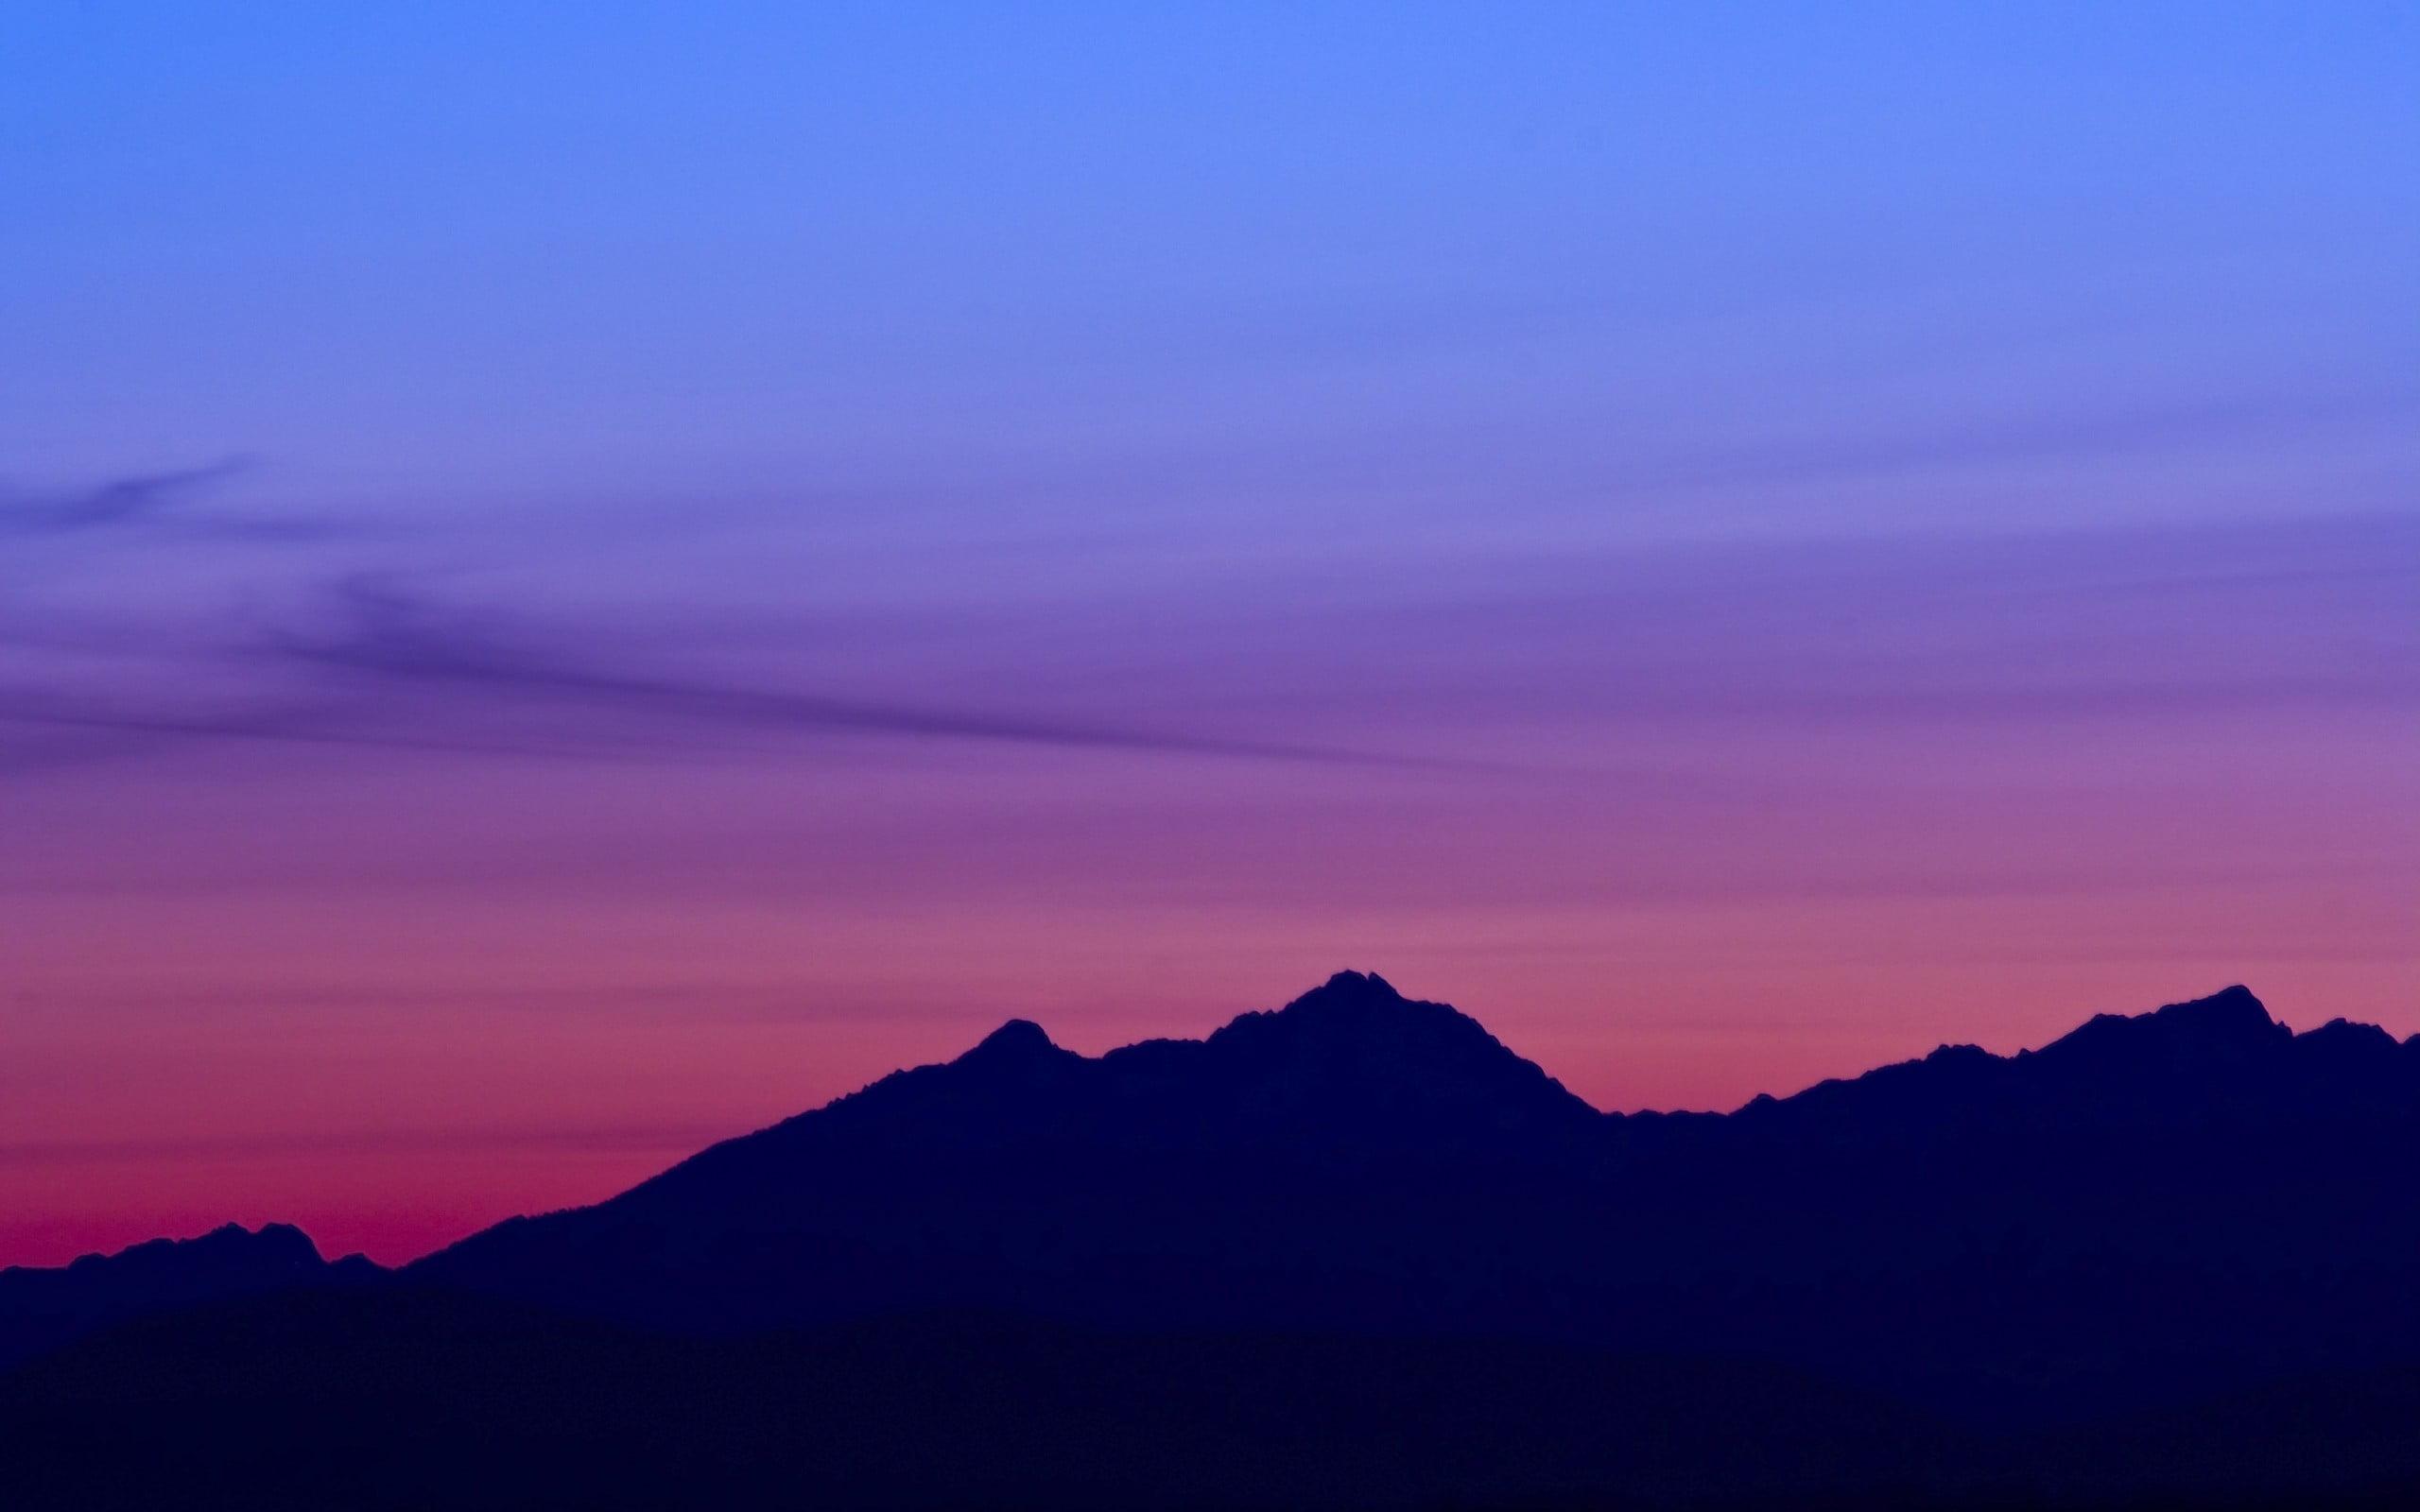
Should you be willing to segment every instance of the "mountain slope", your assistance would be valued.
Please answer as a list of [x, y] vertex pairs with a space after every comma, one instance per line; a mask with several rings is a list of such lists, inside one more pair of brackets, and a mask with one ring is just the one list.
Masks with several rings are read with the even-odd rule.
[[1488, 1332], [1631, 1349], [1760, 1355], [1989, 1417], [2090, 1413], [2171, 1392], [2420, 1349], [2412, 1257], [2420, 1246], [2420, 1047], [2343, 1023], [2295, 1036], [2241, 988], [2136, 1017], [2101, 1016], [2044, 1049], [2003, 1057], [1962, 1047], [1711, 1118], [1601, 1116], [1451, 1008], [1404, 999], [1380, 979], [1346, 972], [1278, 1012], [1246, 1015], [1202, 1041], [1155, 1041], [1085, 1058], [1014, 1022], [952, 1063], [900, 1074], [822, 1109], [713, 1149], [598, 1207], [504, 1224], [414, 1266], [417, 1279], [646, 1326], [734, 1331], [817, 1324], [923, 1307], [970, 1308], [1132, 1328], [1340, 1328], [1374, 1332]]
[[[1409, 1326], [1451, 1298], [1422, 1287], [1392, 1286], [1367, 1263], [1372, 1246], [1444, 1257], [1512, 1228], [1564, 1223], [1582, 1211], [1562, 1195], [1604, 1152], [1604, 1118], [1450, 1007], [1404, 999], [1379, 977], [1344, 972], [1279, 1011], [1243, 1016], [1202, 1041], [1150, 1041], [1089, 1059], [1056, 1047], [1032, 1024], [1007, 1025], [956, 1061], [899, 1074], [820, 1110], [712, 1149], [596, 1208], [505, 1224], [417, 1264], [416, 1277], [654, 1325], [751, 1328], [827, 1321], [898, 1308], [963, 1306], [1147, 1326]], [[1465, 1289], [1496, 1281], [1494, 1271], [1465, 1265]], [[1539, 1232], [1527, 1248], [1550, 1254], [1557, 1236]]]

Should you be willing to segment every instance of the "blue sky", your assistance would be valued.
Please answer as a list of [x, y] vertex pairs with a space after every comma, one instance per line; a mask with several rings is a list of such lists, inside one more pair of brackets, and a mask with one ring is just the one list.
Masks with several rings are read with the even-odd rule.
[[[404, 508], [560, 498], [857, 496], [984, 524], [1011, 490], [1028, 510], [1192, 527], [1201, 511], [1451, 531], [1509, 511], [1556, 532], [1901, 525], [1929, 514], [2007, 519], [2382, 507], [2401, 483], [2420, 284], [2420, 131], [2411, 6], [674, 7], [92, 5], [20, 16], [0, 62], [0, 170], [15, 227], [0, 251], [0, 315], [19, 358], [0, 373], [0, 467], [22, 490], [254, 455], [259, 492]], [[1930, 486], [2019, 453], [2029, 488]], [[2118, 471], [2079, 488], [2081, 455]]]

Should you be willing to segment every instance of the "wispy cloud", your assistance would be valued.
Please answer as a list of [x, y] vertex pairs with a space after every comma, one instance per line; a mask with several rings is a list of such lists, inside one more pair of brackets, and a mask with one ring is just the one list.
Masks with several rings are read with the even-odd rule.
[[144, 524], [179, 500], [245, 472], [252, 464], [247, 457], [232, 456], [201, 467], [113, 478], [87, 490], [54, 498], [37, 498], [11, 503], [0, 502], [0, 532], [22, 534], [69, 533]]
[[[738, 734], [797, 738], [849, 737], [995, 744], [1295, 763], [1418, 766], [1420, 759], [1317, 744], [1181, 730], [1119, 717], [976, 707], [944, 700], [863, 698], [755, 682], [674, 677], [627, 662], [629, 646], [595, 626], [507, 616], [478, 606], [445, 605], [404, 589], [399, 573], [351, 571], [336, 577], [317, 595], [316, 625], [261, 629], [257, 596], [240, 591], [145, 633], [82, 633], [17, 610], [0, 641], [18, 665], [0, 667], [0, 768], [23, 771], [126, 759], [189, 743], [285, 743], [449, 752], [569, 756], [678, 751]], [[0, 521], [20, 534], [151, 532], [171, 502], [240, 472], [242, 461], [126, 478], [69, 496], [13, 507]], [[159, 666], [185, 670], [164, 687]]]
[[[1373, 541], [1350, 562], [1123, 558], [1109, 577], [1081, 558], [976, 571], [940, 540], [920, 546], [948, 576], [938, 590], [912, 576], [923, 557], [874, 554], [791, 521], [695, 537], [669, 514], [638, 538], [564, 510], [492, 538], [436, 530], [434, 541], [365, 536], [302, 546], [249, 542], [115, 561], [98, 550], [81, 599], [37, 607], [30, 578], [0, 595], [0, 765], [18, 772], [168, 754], [182, 747], [268, 745], [569, 759], [675, 759], [890, 742], [1426, 770], [1509, 770], [1472, 754], [1539, 749], [1521, 730], [1558, 730], [1554, 768], [1634, 782], [1776, 769], [1795, 732], [1864, 730], [1889, 740], [1921, 728], [2235, 718], [2304, 711], [2395, 709], [2420, 702], [2401, 591], [2420, 569], [2420, 538], [2405, 519], [2377, 515], [1979, 535], [1851, 537], [1539, 553]], [[53, 509], [101, 542], [153, 541], [164, 501], [225, 475], [201, 470], [112, 484]], [[202, 586], [154, 587], [161, 562], [194, 568]], [[889, 574], [873, 586], [850, 581], [851, 550]], [[1675, 766], [1683, 747], [1729, 752], [1713, 766]]]
[[302, 665], [371, 684], [423, 689], [478, 703], [544, 700], [650, 723], [674, 722], [785, 733], [867, 735], [928, 740], [960, 740], [1292, 761], [1389, 764], [1399, 758], [1314, 746], [1156, 730], [1108, 723], [918, 704], [865, 701], [793, 690], [722, 684], [644, 675], [583, 662], [499, 638], [479, 627], [473, 615], [452, 613], [375, 579], [353, 578], [338, 586], [345, 626], [332, 636], [281, 635], [269, 642], [269, 651]]
[[0, 770], [33, 771], [139, 757], [189, 742], [277, 743], [465, 754], [564, 755], [580, 753], [578, 746], [491, 735], [456, 735], [397, 727], [358, 703], [288, 701], [237, 705], [194, 712], [79, 699], [39, 690], [0, 690], [0, 725], [19, 726], [19, 739], [0, 744]]

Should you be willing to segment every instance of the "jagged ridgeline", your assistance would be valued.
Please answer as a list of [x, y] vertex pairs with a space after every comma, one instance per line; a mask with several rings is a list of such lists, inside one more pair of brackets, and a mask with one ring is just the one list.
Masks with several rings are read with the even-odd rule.
[[[274, 1402], [373, 1459], [402, 1442], [458, 1446], [390, 1472], [424, 1504], [458, 1504], [448, 1454], [488, 1464], [529, 1505], [544, 1464], [581, 1463], [586, 1505], [692, 1490], [933, 1504], [1420, 1504], [1814, 1494], [2094, 1497], [2224, 1487], [2303, 1498], [2420, 1483], [2407, 1416], [2420, 1392], [2420, 1044], [2342, 1021], [2296, 1035], [2242, 988], [2132, 1017], [2102, 1015], [2048, 1046], [2005, 1057], [1961, 1046], [1724, 1114], [1600, 1114], [1460, 1012], [1348, 971], [1276, 1011], [1246, 1014], [1203, 1040], [1154, 1040], [1087, 1057], [1014, 1021], [969, 1051], [709, 1150], [598, 1206], [506, 1222], [391, 1275], [354, 1262], [328, 1267], [293, 1230], [235, 1231], [54, 1271], [0, 1275], [0, 1346], [26, 1362], [4, 1383], [12, 1413], [55, 1446], [129, 1434], [205, 1482], [246, 1444], [280, 1464], [254, 1419]], [[18, 1460], [25, 1495], [62, 1494], [47, 1450]], [[521, 1435], [508, 1452], [463, 1404], [465, 1390]], [[342, 1467], [297, 1465], [304, 1501]], [[2319, 1391], [2329, 1413], [2276, 1411]]]

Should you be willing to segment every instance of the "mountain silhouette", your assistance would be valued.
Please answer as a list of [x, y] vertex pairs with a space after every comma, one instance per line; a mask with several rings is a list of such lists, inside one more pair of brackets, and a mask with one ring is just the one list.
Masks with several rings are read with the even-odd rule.
[[[954, 1062], [897, 1074], [821, 1109], [714, 1147], [599, 1207], [503, 1224], [412, 1266], [416, 1278], [655, 1327], [752, 1328], [825, 1323], [902, 1307], [994, 1310], [1097, 1324], [1397, 1328], [1447, 1302], [1397, 1263], [1465, 1246], [1478, 1234], [1575, 1209], [1542, 1197], [1604, 1160], [1606, 1119], [1450, 1006], [1405, 999], [1378, 976], [1344, 972], [1275, 1012], [1245, 1014], [1201, 1041], [1150, 1040], [1089, 1058], [1057, 1047], [1032, 1024], [1008, 1024]], [[1463, 1268], [1468, 1285], [1494, 1286], [1484, 1268]]]
[[363, 1282], [380, 1270], [357, 1254], [334, 1263], [325, 1261], [306, 1234], [292, 1226], [270, 1223], [254, 1231], [231, 1223], [195, 1239], [147, 1241], [112, 1254], [87, 1254], [63, 1268], [0, 1268], [0, 1367], [112, 1324], [182, 1306], [279, 1292], [299, 1287]]
[[418, 1279], [649, 1327], [730, 1329], [815, 1325], [918, 1306], [993, 1310], [1101, 1326], [1345, 1328], [1389, 1333], [1458, 1327], [1612, 1348], [1750, 1353], [1978, 1411], [2114, 1409], [2166, 1389], [2242, 1381], [2420, 1339], [2411, 1306], [2363, 1271], [2397, 1236], [2418, 1241], [2402, 1159], [2420, 1125], [2420, 1048], [2348, 1024], [2295, 1036], [2241, 987], [2132, 1018], [2105, 1014], [2043, 1049], [2003, 1057], [1962, 1046], [1720, 1116], [1600, 1115], [1451, 1007], [1404, 999], [1380, 978], [1346, 972], [1277, 1012], [1248, 1014], [1201, 1041], [1153, 1041], [1085, 1058], [1014, 1022], [952, 1063], [900, 1074], [821, 1110], [718, 1146], [598, 1207], [504, 1224], [411, 1267]]
[[1884, 1067], [1850, 1080], [1826, 1081], [1787, 1099], [1760, 1097], [1735, 1115], [1740, 1128], [1786, 1131], [1789, 1140], [1912, 1142], [1998, 1132], [2058, 1141], [2084, 1134], [2097, 1139], [2176, 1129], [2206, 1133], [2254, 1119], [2336, 1124], [2409, 1118], [2420, 1091], [2420, 1039], [2401, 1043], [2379, 1028], [2337, 1021], [2300, 1036], [2274, 1021], [2249, 989], [2239, 987], [2136, 1016], [2101, 1015], [2041, 1049], [1999, 1057], [1974, 1046], [1943, 1046], [1923, 1059]]
[[[1180, 1465], [1204, 1505], [1584, 1504], [1838, 1493], [1853, 1505], [1882, 1500], [2216, 1496], [2226, 1485], [2191, 1473], [2197, 1448], [2223, 1443], [2241, 1486], [2284, 1499], [2420, 1490], [2420, 1466], [2389, 1430], [2420, 1367], [2420, 1044], [2342, 1020], [2297, 1035], [2240, 986], [2135, 1016], [2103, 1014], [2044, 1047], [2005, 1057], [1962, 1045], [1720, 1114], [1600, 1114], [1453, 1007], [1405, 998], [1379, 976], [1345, 971], [1279, 1010], [1246, 1014], [1201, 1040], [1152, 1040], [1088, 1057], [1013, 1020], [953, 1061], [899, 1073], [819, 1109], [711, 1148], [600, 1205], [503, 1223], [387, 1277], [273, 1297], [233, 1286], [176, 1300], [231, 1299], [100, 1334], [0, 1383], [58, 1444], [148, 1423], [167, 1462], [207, 1465], [251, 1442], [218, 1413], [128, 1407], [134, 1384], [249, 1370], [265, 1400], [326, 1389], [329, 1441], [376, 1446], [464, 1432], [447, 1392], [553, 1414], [636, 1501], [669, 1461], [634, 1465], [637, 1402], [736, 1455], [725, 1491], [868, 1504], [1080, 1504], [1184, 1502], [1151, 1469]], [[1419, 1399], [1395, 1423], [1342, 1422], [1303, 1404], [1293, 1425], [1237, 1407], [1279, 1360], [1368, 1400]], [[770, 1469], [803, 1414], [889, 1444], [938, 1478], [826, 1450], [821, 1471]], [[1565, 1408], [1636, 1411], [1645, 1381], [1691, 1405], [1668, 1455]], [[1483, 1471], [1512, 1433], [1474, 1383], [1550, 1425], [1517, 1450], [1535, 1476]], [[2330, 1421], [2256, 1428], [2261, 1404], [2297, 1388], [2346, 1404]], [[662, 1383], [714, 1381], [723, 1429]], [[935, 1437], [991, 1442], [1012, 1431], [983, 1468], [949, 1457]], [[1210, 1468], [1238, 1454], [1275, 1467], [1257, 1478]], [[161, 1309], [81, 1313], [78, 1330]], [[1723, 1469], [1748, 1453], [1770, 1474]]]

